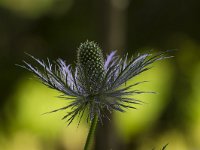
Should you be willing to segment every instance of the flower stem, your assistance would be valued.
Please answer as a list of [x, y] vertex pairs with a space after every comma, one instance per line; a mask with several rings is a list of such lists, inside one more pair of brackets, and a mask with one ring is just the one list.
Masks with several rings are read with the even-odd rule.
[[93, 142], [94, 140], [94, 135], [96, 128], [98, 120], [98, 116], [96, 115], [95, 115], [91, 123], [91, 124], [87, 138], [85, 145], [84, 150], [90, 150]]

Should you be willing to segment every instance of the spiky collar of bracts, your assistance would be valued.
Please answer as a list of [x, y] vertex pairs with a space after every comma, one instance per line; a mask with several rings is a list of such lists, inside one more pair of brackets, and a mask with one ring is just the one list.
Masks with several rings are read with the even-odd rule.
[[108, 110], [110, 113], [114, 110], [124, 112], [126, 108], [131, 108], [135, 109], [134, 104], [139, 104], [142, 102], [129, 96], [133, 94], [138, 94], [147, 93], [139, 90], [132, 90], [132, 87], [147, 81], [138, 82], [128, 86], [121, 86], [125, 83], [130, 79], [151, 68], [151, 64], [156, 61], [166, 58], [170, 58], [165, 56], [168, 51], [158, 53], [153, 55], [149, 53], [139, 54], [135, 57], [128, 58], [128, 54], [121, 58], [116, 55], [116, 51], [111, 52], [107, 57], [105, 62], [103, 56], [102, 51], [98, 44], [92, 41], [86, 41], [79, 46], [77, 53], [77, 63], [75, 67], [71, 67], [71, 65], [67, 65], [63, 59], [59, 59], [53, 64], [48, 58], [46, 62], [38, 59], [29, 54], [27, 55], [39, 64], [38, 66], [34, 66], [24, 60], [24, 65], [21, 66], [34, 74], [46, 85], [51, 88], [59, 91], [63, 93], [60, 97], [67, 100], [71, 100], [69, 105], [52, 111], [50, 112], [55, 112], [60, 110], [64, 110], [71, 107], [71, 111], [66, 114], [62, 119], [67, 119], [69, 124], [73, 121], [76, 116], [80, 116], [79, 123], [85, 112], [88, 115], [87, 120], [93, 120], [94, 116], [97, 115], [99, 120], [102, 122], [102, 117], [106, 117], [105, 110]]

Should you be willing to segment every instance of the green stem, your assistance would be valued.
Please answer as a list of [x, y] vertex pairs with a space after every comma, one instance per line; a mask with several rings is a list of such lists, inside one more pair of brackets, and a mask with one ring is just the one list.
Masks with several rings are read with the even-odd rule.
[[94, 140], [94, 135], [96, 128], [98, 120], [98, 117], [99, 116], [95, 115], [92, 121], [89, 131], [85, 145], [84, 150], [90, 150], [93, 142]]

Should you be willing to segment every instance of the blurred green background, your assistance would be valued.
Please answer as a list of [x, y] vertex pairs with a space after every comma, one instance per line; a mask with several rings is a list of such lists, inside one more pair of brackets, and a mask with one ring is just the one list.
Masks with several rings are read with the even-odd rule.
[[55, 98], [60, 94], [46, 87], [33, 78], [33, 75], [13, 64], [21, 64], [23, 59], [27, 60], [27, 56], [23, 52], [27, 52], [39, 58], [43, 59], [47, 57], [53, 60], [60, 58], [65, 59], [67, 63], [73, 64], [76, 59], [76, 50], [80, 43], [86, 40], [94, 40], [99, 43], [106, 55], [113, 50], [118, 50], [118, 54], [122, 55], [128, 52], [131, 54], [153, 50], [158, 51], [170, 49], [178, 49], [172, 53], [174, 58], [155, 63], [153, 68], [130, 81], [131, 82], [147, 80], [151, 81], [136, 88], [148, 91], [155, 91], [159, 94], [147, 94], [136, 97], [144, 102], [144, 105], [137, 106], [138, 110], [129, 110], [125, 113], [114, 113], [111, 121], [105, 120], [103, 126], [99, 124], [94, 149], [101, 150], [107, 149], [120, 150], [151, 150], [152, 148], [161, 149], [162, 146], [169, 143], [168, 150], [196, 150], [200, 149], [200, 47], [200, 1], [196, 0], [121, 0], [99, 0], [95, 1], [89, 0], [0, 0], [0, 6], [0, 89], [0, 150], [77, 150], [82, 149], [85, 141], [88, 129], [88, 124], [83, 120], [78, 128], [76, 121], [68, 127], [65, 121], [61, 121], [62, 116], [67, 112], [62, 112], [46, 115], [41, 114], [67, 104], [67, 101]]

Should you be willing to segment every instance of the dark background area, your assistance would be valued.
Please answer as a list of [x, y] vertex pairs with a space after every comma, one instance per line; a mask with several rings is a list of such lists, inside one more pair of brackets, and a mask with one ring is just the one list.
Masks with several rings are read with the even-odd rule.
[[[127, 124], [118, 118], [118, 114], [116, 114], [112, 121], [105, 121], [105, 126], [99, 126], [95, 149], [114, 149], [140, 150], [151, 149], [155, 146], [158, 150], [163, 145], [169, 143], [169, 150], [179, 150], [200, 149], [200, 96], [199, 92], [200, 88], [200, 29], [200, 2], [197, 0], [162, 0], [98, 0], [98, 1], [86, 0], [1, 0], [0, 5], [0, 89], [0, 150], [26, 150], [29, 142], [30, 150], [51, 150], [80, 149], [84, 142], [87, 129], [87, 124], [82, 125], [85, 132], [78, 138], [83, 140], [76, 140], [76, 136], [70, 136], [77, 132], [81, 132], [82, 128], [69, 132], [63, 121], [60, 121], [58, 116], [54, 116], [57, 124], [55, 133], [48, 135], [52, 121], [50, 116], [47, 116], [46, 120], [50, 119], [49, 124], [36, 125], [32, 125], [31, 119], [31, 115], [26, 116], [30, 122], [29, 126], [24, 121], [28, 122], [28, 120], [21, 120], [20, 115], [30, 111], [34, 114], [37, 110], [39, 104], [47, 106], [38, 112], [37, 117], [40, 121], [44, 118], [39, 115], [49, 109], [48, 102], [54, 100], [48, 100], [47, 104], [41, 103], [34, 103], [34, 105], [28, 103], [36, 95], [41, 98], [40, 93], [44, 94], [43, 100], [50, 90], [46, 91], [47, 93], [41, 91], [46, 89], [37, 82], [28, 80], [33, 76], [29, 74], [24, 70], [14, 65], [21, 64], [23, 59], [28, 59], [24, 52], [27, 52], [41, 59], [49, 58], [54, 60], [58, 58], [66, 59], [66, 63], [74, 64], [76, 60], [76, 50], [80, 43], [86, 40], [93, 40], [99, 43], [105, 54], [105, 55], [113, 50], [118, 50], [118, 54], [122, 55], [127, 52], [132, 55], [139, 52], [160, 51], [171, 49], [177, 49], [171, 54], [175, 56], [173, 59], [167, 60], [163, 64], [158, 64], [158, 70], [153, 71], [149, 74], [144, 75], [143, 77], [149, 76], [155, 86], [152, 89], [157, 85], [154, 81], [160, 82], [159, 88], [164, 94], [160, 93], [160, 103], [151, 109], [159, 110], [151, 117], [146, 114], [141, 114], [144, 119], [154, 118], [151, 124], [143, 125], [147, 122], [143, 121], [142, 130], [136, 129], [133, 124], [134, 131], [131, 129], [126, 132]], [[27, 105], [21, 100], [26, 93], [28, 100], [26, 101]], [[140, 115], [139, 110], [149, 106], [144, 105], [140, 108], [136, 115]], [[31, 95], [31, 90], [36, 90], [35, 95]], [[60, 133], [67, 130], [65, 135]], [[129, 112], [128, 119], [132, 119]], [[152, 100], [147, 103], [156, 103]], [[124, 136], [120, 135], [124, 132]], [[29, 110], [29, 107], [34, 110]], [[119, 124], [121, 129], [118, 128]]]

